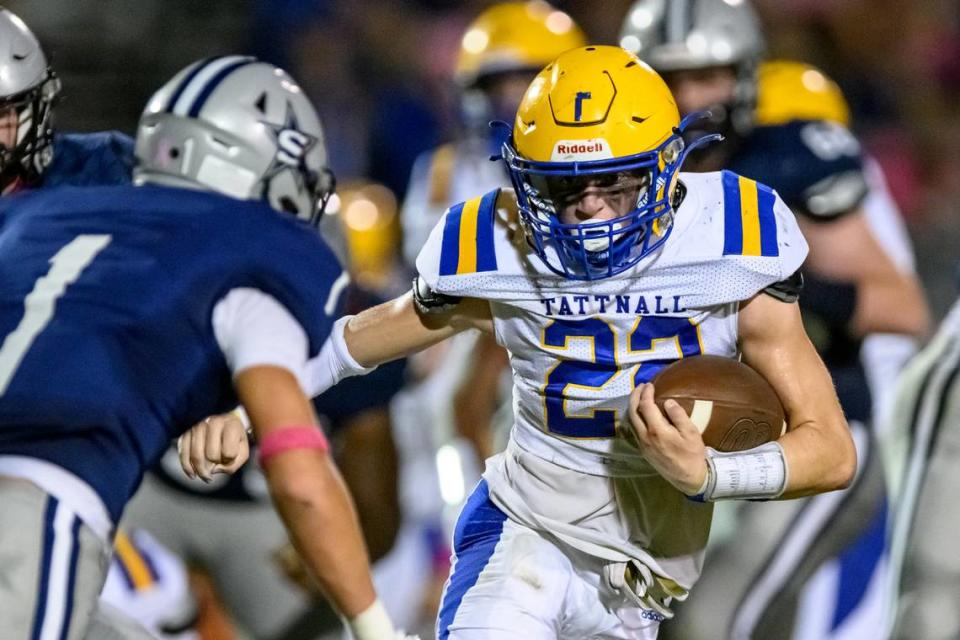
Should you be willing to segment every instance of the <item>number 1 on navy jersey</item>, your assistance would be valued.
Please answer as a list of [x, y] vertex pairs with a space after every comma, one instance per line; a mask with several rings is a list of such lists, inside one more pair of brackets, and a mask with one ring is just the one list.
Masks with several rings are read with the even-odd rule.
[[112, 240], [111, 235], [80, 235], [60, 249], [51, 259], [48, 272], [37, 280], [32, 290], [24, 300], [24, 315], [17, 327], [4, 340], [0, 348], [0, 397], [4, 394], [16, 371], [33, 342], [51, 320], [55, 311], [56, 302], [65, 292], [68, 286], [74, 282], [93, 260]]

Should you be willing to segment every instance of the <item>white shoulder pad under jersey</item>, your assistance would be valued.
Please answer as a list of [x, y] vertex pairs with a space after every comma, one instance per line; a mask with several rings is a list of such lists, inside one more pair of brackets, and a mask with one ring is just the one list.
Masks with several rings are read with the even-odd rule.
[[516, 219], [516, 199], [509, 190], [495, 191], [451, 207], [433, 230], [416, 261], [417, 270], [431, 288], [439, 293], [504, 301], [522, 307], [541, 308], [543, 294], [579, 293], [587, 286], [592, 294], [618, 294], [627, 290], [672, 291], [683, 299], [670, 302], [676, 308], [703, 308], [745, 300], [774, 283], [786, 279], [798, 269], [807, 255], [807, 245], [796, 223], [795, 216], [771, 188], [730, 172], [680, 175], [686, 194], [676, 213], [673, 230], [661, 249], [627, 272], [614, 277], [588, 282], [567, 279], [550, 272], [525, 241]]

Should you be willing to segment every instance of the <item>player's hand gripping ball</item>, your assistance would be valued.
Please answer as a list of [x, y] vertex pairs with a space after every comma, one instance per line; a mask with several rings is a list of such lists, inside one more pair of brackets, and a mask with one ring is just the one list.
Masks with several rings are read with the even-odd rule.
[[674, 399], [688, 414], [701, 433], [705, 444], [719, 451], [742, 451], [778, 439], [786, 431], [785, 412], [774, 389], [761, 375], [747, 365], [731, 358], [707, 355], [683, 358], [663, 369], [653, 380], [656, 404], [663, 410], [666, 399]]

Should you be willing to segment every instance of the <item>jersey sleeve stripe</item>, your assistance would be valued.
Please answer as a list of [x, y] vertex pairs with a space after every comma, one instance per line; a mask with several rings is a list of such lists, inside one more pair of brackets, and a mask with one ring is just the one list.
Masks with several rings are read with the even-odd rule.
[[129, 579], [129, 584], [137, 591], [148, 589], [154, 584], [156, 578], [155, 574], [143, 556], [135, 547], [129, 537], [122, 532], [118, 532], [115, 541], [115, 548], [120, 567], [125, 577]]
[[779, 246], [777, 232], [777, 224], [774, 209], [776, 201], [776, 195], [772, 189], [762, 184], [757, 184], [761, 250], [761, 256], [779, 257]]
[[473, 273], [477, 271], [477, 230], [479, 209], [481, 198], [476, 197], [464, 203], [461, 218], [459, 233], [459, 257], [456, 274]]
[[441, 276], [453, 275], [457, 273], [457, 268], [459, 260], [460, 231], [461, 217], [465, 203], [460, 203], [449, 209], [445, 215], [444, 227], [442, 237], [439, 274]]
[[477, 236], [477, 259], [476, 272], [497, 271], [497, 264], [494, 240], [494, 227], [497, 196], [499, 192], [495, 190], [485, 195], [480, 203], [478, 215]]
[[742, 232], [742, 255], [755, 256], [760, 255], [760, 224], [758, 211], [757, 190], [757, 185], [755, 181], [739, 176], [740, 207]]
[[442, 237], [439, 276], [461, 275], [496, 270], [497, 266], [494, 237], [494, 228], [497, 191], [492, 191], [484, 196], [474, 198], [449, 209], [446, 215]]
[[723, 171], [722, 178], [724, 205], [724, 255], [734, 255], [776, 257], [779, 253], [776, 217], [774, 211], [777, 195], [768, 187], [755, 181], [728, 171]]
[[722, 180], [724, 203], [724, 244], [723, 255], [740, 255], [743, 251], [743, 235], [741, 209], [741, 198], [738, 176], [732, 172], [722, 171]]

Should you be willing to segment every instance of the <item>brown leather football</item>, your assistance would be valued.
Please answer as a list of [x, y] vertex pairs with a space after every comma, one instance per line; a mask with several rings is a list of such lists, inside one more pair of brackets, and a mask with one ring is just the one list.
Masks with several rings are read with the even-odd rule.
[[719, 451], [743, 451], [777, 439], [786, 431], [785, 412], [772, 386], [758, 373], [747, 365], [731, 358], [707, 355], [682, 358], [663, 369], [653, 380], [656, 402], [663, 410], [663, 401], [672, 398], [682, 406], [702, 433], [705, 444]]

